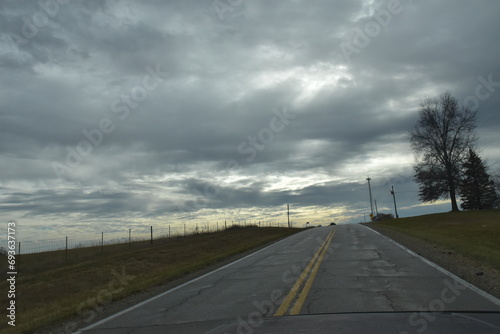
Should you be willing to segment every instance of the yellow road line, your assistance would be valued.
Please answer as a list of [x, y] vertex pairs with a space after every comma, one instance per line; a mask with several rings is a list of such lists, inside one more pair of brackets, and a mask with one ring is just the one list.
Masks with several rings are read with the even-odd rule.
[[[310, 261], [282, 303], [273, 316], [281, 316], [285, 315], [290, 306], [293, 301], [297, 296], [301, 287], [308, 276], [310, 277], [306, 285], [308, 284], [307, 292], [308, 292], [321, 263], [335, 233], [335, 228], [327, 237], [326, 239]], [[314, 276], [311, 281], [310, 275]], [[302, 304], [305, 299], [305, 297], [303, 297]]]
[[325, 243], [323, 243], [319, 250], [315, 254], [299, 277], [298, 279], [280, 306], [275, 313], [274, 316], [283, 316], [290, 306], [291, 302], [295, 299], [295, 297], [299, 290], [302, 284], [308, 275], [322, 248]]
[[334, 229], [333, 233], [325, 246], [312, 271], [305, 285], [294, 306], [290, 311], [290, 315], [295, 315], [299, 314], [305, 301], [307, 297], [313, 282], [316, 276], [320, 266], [324, 258], [326, 253], [335, 233]]

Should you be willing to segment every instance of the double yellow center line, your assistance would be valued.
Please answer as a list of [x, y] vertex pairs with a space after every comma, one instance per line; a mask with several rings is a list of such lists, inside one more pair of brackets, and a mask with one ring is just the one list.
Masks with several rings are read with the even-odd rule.
[[326, 239], [301, 274], [289, 293], [273, 316], [295, 315], [299, 314], [305, 301], [321, 264], [332, 240], [336, 230], [334, 229], [329, 234]]

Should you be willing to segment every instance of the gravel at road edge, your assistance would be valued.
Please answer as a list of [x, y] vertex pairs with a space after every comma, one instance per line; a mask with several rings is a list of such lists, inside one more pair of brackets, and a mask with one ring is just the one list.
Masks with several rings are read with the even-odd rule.
[[443, 246], [432, 243], [403, 234], [383, 227], [370, 224], [364, 225], [390, 238], [423, 257], [435, 263], [459, 277], [494, 296], [500, 299], [500, 271], [488, 265], [469, 258], [455, 252]]

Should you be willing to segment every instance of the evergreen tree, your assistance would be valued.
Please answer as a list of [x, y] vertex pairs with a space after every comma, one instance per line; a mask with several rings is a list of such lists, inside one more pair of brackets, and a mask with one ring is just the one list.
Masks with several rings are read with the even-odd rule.
[[464, 164], [464, 175], [461, 186], [462, 203], [461, 206], [463, 210], [478, 210], [494, 208], [498, 202], [498, 196], [496, 192], [494, 183], [487, 171], [485, 166], [480, 157], [473, 149], [469, 149], [469, 153], [467, 161]]

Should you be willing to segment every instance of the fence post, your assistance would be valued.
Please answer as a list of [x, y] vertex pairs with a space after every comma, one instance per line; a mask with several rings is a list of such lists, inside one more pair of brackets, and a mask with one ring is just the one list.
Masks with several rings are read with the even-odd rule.
[[151, 242], [149, 243], [153, 244], [153, 226], [149, 227], [151, 228]]

